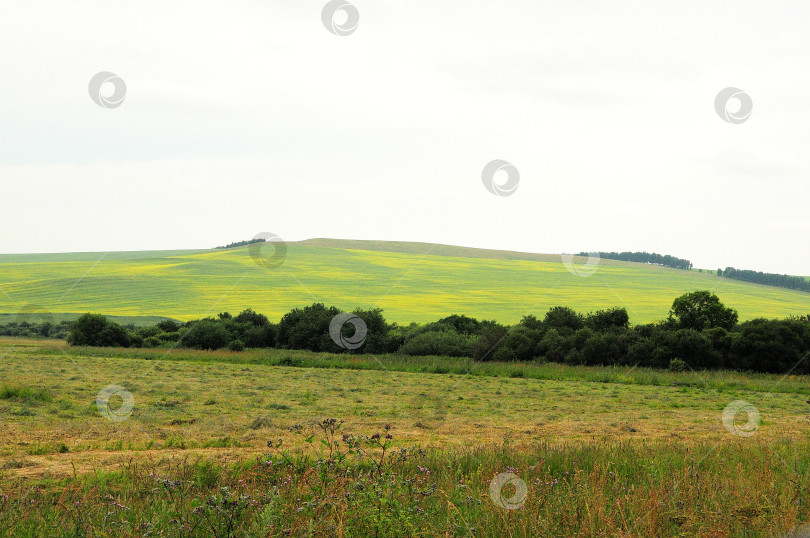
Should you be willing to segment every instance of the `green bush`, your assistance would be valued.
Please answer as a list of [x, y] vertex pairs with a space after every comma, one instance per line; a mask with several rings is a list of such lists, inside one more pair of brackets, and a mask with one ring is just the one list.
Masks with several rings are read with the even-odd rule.
[[267, 327], [270, 323], [268, 319], [265, 315], [257, 313], [251, 309], [246, 309], [234, 318], [234, 321], [238, 323], [246, 323], [258, 327]]
[[399, 352], [403, 354], [423, 356], [426, 355], [437, 355], [455, 357], [470, 357], [472, 353], [472, 346], [475, 339], [474, 337], [463, 335], [451, 330], [445, 331], [436, 331], [423, 333], [416, 336], [409, 340], [400, 348]]
[[549, 329], [545, 334], [538, 345], [538, 355], [551, 362], [564, 362], [569, 353], [573, 348], [573, 342], [567, 339], [559, 333], [557, 329]]
[[482, 335], [477, 339], [473, 345], [473, 359], [480, 361], [490, 361], [494, 360], [493, 355], [496, 350], [498, 345], [506, 335], [508, 331], [506, 327], [499, 325], [489, 325], [482, 328]]
[[535, 330], [528, 329], [519, 324], [507, 332], [496, 346], [492, 356], [492, 360], [500, 362], [519, 361], [528, 361], [533, 359], [538, 354], [537, 349], [537, 343], [540, 339], [540, 332]]
[[740, 325], [735, 339], [731, 342], [730, 360], [732, 365], [738, 369], [777, 373], [792, 370], [795, 374], [810, 373], [810, 360], [802, 360], [810, 346], [810, 324], [797, 319], [777, 320], [755, 319]]
[[332, 320], [341, 311], [334, 307], [327, 308], [323, 303], [316, 303], [302, 309], [296, 308], [284, 315], [278, 326], [277, 343], [279, 347], [290, 349], [305, 349], [313, 351], [336, 351], [340, 349], [334, 342], [329, 334], [329, 327]]
[[142, 327], [137, 330], [137, 334], [146, 339], [152, 337], [156, 337], [163, 332], [158, 326], [152, 326], [150, 327]]
[[629, 316], [626, 308], [613, 308], [606, 310], [601, 310], [587, 315], [584, 322], [586, 326], [596, 331], [601, 332], [616, 328], [621, 328], [625, 329], [629, 327]]
[[463, 315], [452, 315], [441, 319], [434, 325], [443, 325], [450, 328], [460, 334], [477, 337], [480, 334], [482, 323], [476, 319]]
[[108, 321], [106, 317], [102, 315], [88, 313], [80, 317], [72, 324], [67, 339], [68, 343], [72, 345], [108, 347], [129, 347], [131, 344], [131, 336], [127, 330], [114, 322]]
[[240, 340], [237, 339], [232, 341], [228, 344], [228, 348], [229, 350], [239, 352], [244, 351], [245, 347], [244, 343]]
[[177, 342], [181, 336], [180, 332], [167, 332], [163, 333], [157, 334], [157, 338], [162, 342]]
[[369, 353], [385, 353], [396, 352], [399, 346], [399, 342], [389, 338], [389, 324], [387, 324], [380, 308], [375, 308], [368, 310], [357, 309], [352, 312], [366, 323], [367, 330], [365, 342], [358, 352]]
[[687, 370], [688, 366], [686, 362], [678, 358], [672, 358], [667, 369], [672, 372], [683, 372]]
[[130, 347], [139, 348], [143, 347], [144, 338], [140, 335], [129, 332], [130, 342]]
[[621, 359], [627, 355], [628, 350], [627, 341], [621, 337], [621, 334], [616, 332], [606, 332], [604, 333], [597, 333], [587, 340], [582, 349], [585, 364], [592, 365], [617, 365], [621, 363]]
[[569, 307], [557, 306], [551, 308], [546, 314], [543, 321], [543, 325], [547, 328], [554, 328], [563, 333], [569, 333], [581, 329], [584, 325], [583, 316]]
[[701, 369], [718, 367], [722, 361], [722, 356], [712, 347], [712, 342], [707, 336], [705, 331], [697, 331], [690, 329], [682, 329], [675, 332], [672, 336], [671, 348], [676, 358], [686, 357], [692, 367]]
[[184, 334], [182, 340], [183, 345], [191, 348], [216, 350], [225, 347], [232, 338], [221, 322], [209, 318], [195, 322], [191, 326]]
[[159, 347], [163, 344], [162, 340], [156, 337], [152, 336], [153, 337], [148, 337], [144, 339], [143, 346], [144, 347], [150, 348]]
[[162, 331], [167, 333], [176, 332], [179, 330], [182, 324], [176, 321], [172, 320], [164, 320], [156, 324], [156, 327]]

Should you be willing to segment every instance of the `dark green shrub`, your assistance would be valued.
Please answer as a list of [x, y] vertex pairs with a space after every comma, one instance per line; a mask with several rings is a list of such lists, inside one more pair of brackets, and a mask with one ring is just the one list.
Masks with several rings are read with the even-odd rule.
[[463, 315], [453, 315], [440, 319], [435, 325], [443, 325], [453, 329], [455, 331], [460, 334], [471, 336], [476, 336], [480, 335], [482, 324], [481, 322], [474, 318]]
[[160, 328], [156, 326], [150, 327], [142, 327], [137, 330], [137, 334], [141, 336], [141, 337], [145, 339], [151, 337], [156, 337], [163, 332]]
[[253, 325], [257, 327], [266, 327], [270, 325], [268, 318], [265, 315], [257, 313], [251, 309], [246, 309], [233, 319], [238, 323], [245, 323]]
[[530, 330], [543, 331], [543, 322], [537, 318], [533, 315], [525, 315], [521, 320], [520, 325]]
[[688, 366], [686, 362], [678, 358], [672, 358], [667, 369], [672, 372], [683, 372], [687, 370]]
[[211, 319], [205, 319], [195, 322], [182, 337], [182, 343], [184, 346], [198, 349], [206, 349], [215, 350], [225, 347], [232, 338], [221, 322]]
[[561, 334], [568, 335], [579, 329], [583, 328], [584, 324], [583, 317], [578, 313], [569, 307], [557, 306], [551, 308], [546, 314], [543, 321], [543, 326], [547, 329], [555, 329]]
[[149, 337], [144, 339], [143, 343], [143, 347], [152, 348], [156, 347], [160, 347], [163, 343], [163, 341], [162, 340], [158, 338], [153, 336], [154, 337]]
[[603, 332], [614, 328], [625, 329], [629, 328], [629, 316], [626, 308], [611, 308], [613, 309], [602, 310], [588, 314], [585, 318], [584, 322], [586, 326], [598, 332]]
[[711, 340], [707, 337], [705, 333], [689, 329], [683, 329], [675, 332], [671, 341], [671, 350], [675, 357], [683, 359], [694, 368], [698, 369], [718, 367], [723, 357], [713, 348]]
[[648, 337], [640, 337], [629, 346], [627, 354], [619, 363], [623, 365], [638, 366], [651, 366], [651, 358], [655, 350], [655, 343]]
[[810, 371], [808, 367], [808, 359], [800, 361], [808, 349], [805, 339], [806, 325], [796, 320], [776, 320], [756, 319], [744, 323], [740, 325], [737, 332], [738, 336], [731, 342], [730, 361], [729, 366], [739, 369], [766, 372], [786, 372], [792, 369], [796, 373], [804, 373]]
[[618, 365], [627, 354], [628, 350], [626, 340], [622, 339], [619, 333], [613, 332], [606, 332], [602, 333], [596, 333], [589, 338], [582, 348], [582, 353], [585, 365]]
[[250, 324], [243, 324], [237, 324], [232, 333], [245, 343], [246, 346], [252, 348], [273, 347], [275, 340], [275, 328], [269, 324], [265, 326], [258, 326]]
[[546, 332], [538, 345], [537, 354], [550, 362], [565, 362], [565, 359], [573, 348], [573, 342], [560, 334], [557, 329], [552, 328]]
[[[366, 338], [362, 347], [357, 350], [357, 352], [372, 353], [388, 353], [395, 352], [398, 347], [398, 342], [389, 338], [389, 326], [384, 319], [381, 308], [376, 308], [369, 310], [355, 309], [353, 313], [364, 321], [367, 329]], [[351, 331], [351, 326], [346, 328]]]
[[277, 346], [289, 349], [305, 349], [313, 351], [335, 351], [340, 349], [329, 336], [329, 326], [332, 319], [341, 311], [334, 307], [327, 308], [323, 303], [317, 303], [300, 309], [294, 309], [283, 316], [278, 326]]
[[540, 331], [528, 329], [522, 325], [518, 325], [507, 332], [502, 339], [496, 346], [492, 356], [492, 360], [497, 361], [528, 361], [533, 359], [537, 354], [537, 344], [540, 339]]
[[87, 346], [114, 347], [129, 347], [131, 344], [131, 337], [127, 330], [116, 323], [108, 321], [105, 316], [96, 314], [85, 314], [76, 320], [71, 326], [67, 341], [70, 345]]
[[399, 352], [404, 354], [421, 356], [428, 355], [459, 357], [470, 357], [472, 354], [472, 348], [475, 338], [467, 335], [460, 334], [454, 331], [435, 331], [420, 334], [409, 340], [400, 348]]
[[143, 347], [144, 338], [141, 335], [132, 333], [133, 332], [128, 332], [130, 339], [130, 347], [139, 348]]
[[473, 343], [473, 359], [481, 361], [494, 361], [493, 356], [497, 346], [507, 334], [507, 328], [499, 325], [487, 325], [482, 328], [482, 335]]
[[181, 328], [182, 324], [176, 321], [172, 320], [164, 320], [156, 324], [156, 327], [162, 331], [168, 333], [177, 332]]
[[161, 333], [156, 336], [162, 342], [177, 342], [181, 336], [180, 332], [169, 332], [165, 333]]

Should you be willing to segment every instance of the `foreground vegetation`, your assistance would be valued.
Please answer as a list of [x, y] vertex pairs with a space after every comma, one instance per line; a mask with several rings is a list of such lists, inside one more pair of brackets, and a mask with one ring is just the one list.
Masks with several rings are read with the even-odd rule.
[[[0, 497], [0, 534], [19, 536], [281, 536], [616, 536], [773, 536], [800, 528], [810, 517], [808, 441], [784, 441], [768, 447], [760, 443], [685, 446], [677, 443], [630, 444], [626, 443], [556, 446], [540, 442], [519, 451], [506, 444], [487, 448], [446, 450], [393, 449], [394, 435], [386, 427], [371, 435], [343, 432], [338, 421], [326, 419], [313, 428], [293, 427], [290, 433], [313, 438], [302, 448], [288, 448], [284, 440], [271, 440], [266, 454], [224, 465], [203, 460], [170, 464], [128, 462], [117, 469], [31, 487], [17, 484]], [[501, 488], [498, 476], [507, 476], [513, 483]]]
[[[459, 358], [354, 355], [271, 349], [248, 352], [67, 347], [58, 341], [0, 338], [0, 429], [0, 536], [217, 536], [336, 535], [581, 536], [604, 535], [651, 536], [779, 536], [809, 520], [810, 444], [810, 384], [807, 377], [721, 372], [673, 372], [627, 367], [590, 367], [555, 364], [479, 362]], [[721, 421], [724, 408], [735, 399], [752, 403], [762, 418], [750, 437], [735, 436]], [[133, 408], [125, 420], [111, 421], [98, 410], [97, 393], [115, 384], [132, 396]], [[525, 484], [525, 497], [517, 498], [519, 482], [504, 486], [499, 500], [489, 494], [494, 477], [509, 472]], [[735, 422], [747, 423], [744, 412]], [[470, 370], [453, 373], [462, 364]]]

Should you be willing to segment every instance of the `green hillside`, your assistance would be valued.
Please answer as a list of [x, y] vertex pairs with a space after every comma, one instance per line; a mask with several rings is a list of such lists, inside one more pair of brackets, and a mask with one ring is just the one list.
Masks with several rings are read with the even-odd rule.
[[810, 313], [810, 294], [719, 278], [707, 272], [688, 271], [604, 259], [590, 277], [575, 276], [566, 269], [559, 255], [535, 254], [416, 243], [315, 239], [287, 244], [287, 257], [280, 267], [269, 269], [254, 262], [247, 247], [222, 250], [200, 250], [16, 255], [0, 255], [0, 312], [14, 313], [32, 309], [32, 304], [54, 313], [96, 312], [120, 316], [167, 316], [184, 320], [226, 311], [237, 312], [249, 306], [276, 320], [291, 308], [319, 301], [346, 309], [377, 306], [383, 308], [388, 319], [399, 322], [425, 322], [456, 312], [511, 323], [530, 313], [540, 314], [553, 305], [567, 305], [584, 312], [614, 306], [626, 306], [634, 324], [664, 319], [675, 296], [697, 289], [713, 290], [728, 305], [739, 310], [741, 320], [757, 317], [780, 317]]

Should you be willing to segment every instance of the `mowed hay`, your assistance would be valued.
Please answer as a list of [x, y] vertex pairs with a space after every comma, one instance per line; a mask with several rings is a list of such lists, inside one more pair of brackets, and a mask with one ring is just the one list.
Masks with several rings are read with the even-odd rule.
[[[10, 535], [177, 534], [186, 536], [359, 535], [571, 536], [576, 535], [675, 536], [774, 535], [797, 528], [810, 517], [810, 443], [810, 385], [805, 377], [721, 372], [678, 373], [626, 368], [593, 368], [526, 364], [514, 378], [514, 364], [488, 363], [480, 372], [462, 360], [432, 358], [416, 361], [294, 352], [295, 363], [304, 367], [274, 366], [292, 353], [266, 349], [247, 353], [66, 348], [59, 342], [0, 338], [0, 377], [13, 381], [1, 399], [0, 529]], [[751, 434], [748, 415], [725, 417], [729, 404], [742, 400], [755, 407], [759, 417]], [[450, 373], [455, 362], [467, 366], [467, 373]]]

